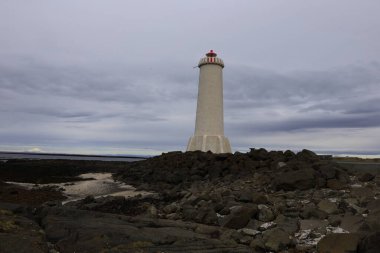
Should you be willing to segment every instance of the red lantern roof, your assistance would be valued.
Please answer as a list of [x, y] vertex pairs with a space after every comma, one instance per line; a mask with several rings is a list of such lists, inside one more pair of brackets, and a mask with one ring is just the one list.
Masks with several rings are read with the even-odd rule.
[[215, 57], [218, 55], [212, 50], [210, 50], [207, 54], [206, 52], [206, 56], [209, 57]]

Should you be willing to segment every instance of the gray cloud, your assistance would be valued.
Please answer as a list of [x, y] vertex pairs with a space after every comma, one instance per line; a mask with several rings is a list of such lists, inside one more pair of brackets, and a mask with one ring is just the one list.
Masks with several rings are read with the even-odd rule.
[[[350, 66], [333, 69], [326, 71], [300, 71], [283, 74], [251, 68], [237, 67], [229, 71], [225, 86], [226, 94], [225, 96], [228, 102], [239, 104], [242, 101], [251, 101], [257, 106], [266, 106], [272, 103], [276, 104], [279, 102], [291, 105], [296, 105], [305, 104], [313, 102], [319, 102], [321, 107], [325, 101], [331, 103], [327, 106], [332, 109], [334, 101], [344, 101], [350, 99], [354, 101], [367, 98], [376, 95], [380, 81], [380, 66], [376, 64], [364, 66]], [[312, 110], [314, 106], [309, 106], [308, 109]]]
[[[35, 126], [34, 133], [36, 142], [47, 134], [52, 141], [62, 140], [76, 129], [80, 132], [91, 126], [98, 130], [101, 138], [94, 132], [88, 139], [80, 139], [81, 143], [105, 145], [132, 145], [143, 148], [147, 146], [156, 147], [163, 145], [174, 148], [185, 145], [187, 137], [192, 133], [196, 101], [197, 77], [198, 72], [190, 70], [191, 75], [185, 72], [172, 74], [170, 70], [161, 68], [144, 76], [144, 68], [140, 69], [135, 66], [122, 74], [107, 70], [93, 71], [85, 69], [54, 66], [30, 61], [29, 65], [18, 64], [11, 69], [4, 64], [0, 69], [1, 75], [0, 90], [7, 91], [9, 96], [3, 94], [1, 111], [8, 114], [10, 120], [17, 124], [26, 121]], [[380, 70], [377, 64], [363, 66], [348, 66], [325, 71], [301, 71], [278, 74], [277, 72], [247, 67], [233, 66], [225, 70], [225, 83], [226, 131], [234, 137], [267, 134], [275, 132], [303, 132], [309, 129], [320, 129], [369, 128], [380, 127], [378, 99], [376, 92], [380, 78]], [[4, 141], [21, 138], [30, 141], [34, 138], [25, 138], [25, 133], [8, 134]], [[38, 128], [45, 130], [52, 124], [59, 128], [54, 132], [41, 134]], [[120, 140], [122, 133], [129, 133], [125, 140]], [[113, 131], [118, 132], [117, 137], [106, 132]], [[186, 107], [177, 107], [178, 104], [186, 104]], [[181, 123], [180, 116], [185, 116]]]
[[[351, 149], [380, 150], [379, 142], [372, 136], [380, 136], [380, 63], [380, 39], [378, 11], [380, 3], [373, 1], [362, 2], [347, 0], [343, 3], [325, 0], [310, 3], [300, 0], [290, 0], [285, 3], [262, 1], [241, 1], [237, 4], [227, 1], [195, 1], [180, 4], [172, 1], [148, 2], [114, 1], [110, 3], [96, 0], [81, 2], [68, 0], [60, 2], [44, 1], [44, 8], [31, 2], [8, 1], [1, 4], [0, 13], [0, 112], [0, 147], [38, 146], [51, 151], [55, 147], [70, 150], [78, 146], [85, 147], [80, 151], [118, 148], [118, 152], [123, 149], [152, 149], [157, 150], [184, 149], [188, 138], [193, 133], [197, 97], [198, 69], [194, 68], [202, 54], [211, 47], [220, 53], [226, 64], [224, 71], [225, 117], [226, 132], [235, 148], [246, 148], [253, 145], [282, 148], [291, 143], [296, 148], [308, 147], [323, 150], [342, 149], [349, 145]], [[315, 139], [325, 140], [317, 143]]]
[[303, 131], [311, 129], [320, 128], [326, 129], [333, 128], [341, 129], [348, 128], [362, 128], [380, 127], [380, 113], [377, 113], [370, 116], [366, 115], [357, 115], [353, 117], [325, 116], [321, 115], [318, 117], [313, 117], [311, 118], [307, 116], [305, 117], [290, 118], [285, 120], [277, 120], [262, 122], [247, 122], [235, 124], [231, 124], [230, 129], [235, 132], [239, 132], [239, 134], [260, 133], [280, 131], [280, 132], [295, 131]]

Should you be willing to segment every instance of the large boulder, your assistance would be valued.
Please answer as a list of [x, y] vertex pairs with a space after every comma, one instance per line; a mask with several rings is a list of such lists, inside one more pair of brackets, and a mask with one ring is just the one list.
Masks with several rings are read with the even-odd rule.
[[275, 216], [273, 212], [268, 206], [260, 204], [259, 206], [258, 204], [259, 211], [257, 217], [258, 220], [261, 221], [266, 222], [273, 221], [275, 218]]
[[252, 202], [255, 204], [266, 204], [268, 203], [268, 199], [266, 195], [263, 193], [257, 192], [253, 192], [251, 196], [252, 196]]
[[315, 179], [315, 173], [313, 169], [309, 168], [304, 168], [306, 169], [300, 169], [300, 170], [284, 172], [284, 173], [277, 175], [277, 176], [274, 180], [273, 185], [276, 190], [297, 190], [295, 189], [304, 190], [314, 188], [316, 184]]
[[265, 160], [269, 159], [269, 155], [268, 151], [262, 148], [258, 149], [251, 148], [251, 150], [248, 154], [249, 157], [253, 160], [257, 160], [257, 161], [261, 160]]
[[359, 203], [365, 203], [370, 201], [373, 200], [374, 196], [374, 192], [372, 188], [368, 187], [360, 187], [358, 188], [352, 188], [351, 192], [351, 196], [359, 201]]
[[328, 216], [329, 215], [325, 212], [314, 207], [306, 207], [302, 212], [300, 215], [302, 218], [307, 219], [315, 218], [316, 219], [326, 219]]
[[277, 252], [284, 250], [292, 243], [292, 241], [289, 234], [281, 229], [278, 228], [274, 228], [264, 233], [263, 238], [266, 249]]
[[373, 212], [380, 211], [380, 199], [375, 199], [371, 201], [367, 204], [366, 208], [371, 212]]
[[360, 243], [358, 249], [358, 253], [376, 253], [380, 252], [380, 232], [375, 232], [377, 233], [373, 233], [365, 237]]
[[246, 188], [242, 190], [238, 193], [237, 200], [241, 202], [252, 202], [253, 194], [253, 193], [252, 189]]
[[325, 229], [328, 225], [328, 221], [326, 220], [322, 220], [310, 219], [308, 220], [300, 220], [299, 224], [300, 228], [300, 230], [325, 230]]
[[348, 185], [336, 179], [331, 179], [327, 180], [327, 188], [329, 188], [333, 190], [340, 190], [344, 189], [348, 187]]
[[326, 179], [334, 179], [336, 177], [337, 173], [336, 169], [335, 168], [334, 164], [330, 163], [326, 164], [325, 164], [321, 166], [320, 165], [319, 171], [322, 176]]
[[375, 177], [376, 176], [370, 173], [365, 173], [361, 175], [358, 178], [359, 181], [363, 182], [367, 182], [373, 180]]
[[357, 251], [358, 245], [360, 241], [360, 236], [356, 234], [340, 233], [336, 233], [338, 234], [329, 234], [320, 240], [317, 245], [317, 249], [318, 253], [356, 253]]
[[338, 207], [335, 203], [330, 201], [326, 199], [322, 199], [318, 204], [318, 208], [322, 211], [329, 214], [335, 214], [339, 212]]
[[221, 224], [224, 227], [236, 229], [244, 228], [248, 223], [253, 216], [257, 213], [257, 207], [249, 207], [237, 206], [233, 208], [230, 214], [222, 219]]
[[279, 215], [275, 218], [277, 219], [273, 222], [277, 224], [277, 227], [290, 234], [293, 234], [299, 230], [298, 218], [290, 218], [283, 215]]
[[380, 231], [380, 210], [376, 211], [371, 211], [368, 215], [365, 221], [365, 225], [366, 225], [368, 231], [371, 231], [376, 232]]
[[302, 151], [296, 154], [296, 158], [299, 160], [310, 162], [314, 162], [319, 160], [319, 158], [317, 154], [309, 150], [305, 149], [302, 150]]
[[345, 214], [345, 215], [341, 220], [340, 227], [343, 229], [352, 233], [360, 231], [363, 226], [364, 222], [364, 218], [360, 215]]

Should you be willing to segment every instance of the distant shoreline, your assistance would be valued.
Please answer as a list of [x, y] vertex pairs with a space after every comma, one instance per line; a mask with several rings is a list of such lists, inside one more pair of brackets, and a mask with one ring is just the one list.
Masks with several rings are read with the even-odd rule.
[[54, 159], [77, 160], [92, 160], [115, 161], [134, 161], [143, 160], [148, 158], [151, 156], [125, 155], [96, 155], [76, 154], [72, 154], [50, 153], [46, 153], [24, 152], [20, 152], [0, 151], [0, 160], [15, 159]]
[[130, 158], [148, 158], [151, 156], [146, 156], [140, 155], [142, 156], [136, 155], [100, 155], [82, 154], [75, 154], [59, 153], [55, 153], [37, 152], [18, 152], [4, 151], [0, 151], [0, 155], [3, 154], [16, 154], [35, 155], [50, 155], [69, 156], [74, 156], [93, 157], [111, 157]]
[[[0, 151], [0, 160], [17, 159], [53, 159], [76, 160], [90, 160], [113, 161], [137, 161], [147, 159], [154, 156], [142, 155], [107, 155], [93, 154], [95, 155], [87, 154], [80, 154], [58, 153], [34, 152]], [[365, 164], [369, 163], [380, 164], [380, 156], [366, 157], [359, 155], [350, 155], [324, 154], [319, 155], [321, 159], [332, 159], [339, 163], [365, 163]]]

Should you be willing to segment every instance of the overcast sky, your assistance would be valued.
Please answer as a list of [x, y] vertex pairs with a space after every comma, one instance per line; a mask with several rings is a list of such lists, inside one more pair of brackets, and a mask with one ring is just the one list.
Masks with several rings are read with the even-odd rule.
[[196, 1], [162, 0], [158, 1], [96, 0], [0, 0], [0, 150], [117, 154], [153, 154], [171, 150], [185, 150], [189, 138], [194, 131], [199, 68], [193, 68], [208, 50], [214, 49], [224, 61], [225, 134], [230, 140], [233, 150], [245, 151], [252, 146], [278, 150], [307, 148], [321, 152], [331, 151], [380, 154], [380, 0], [322, 0], [314, 1], [296, 0]]

